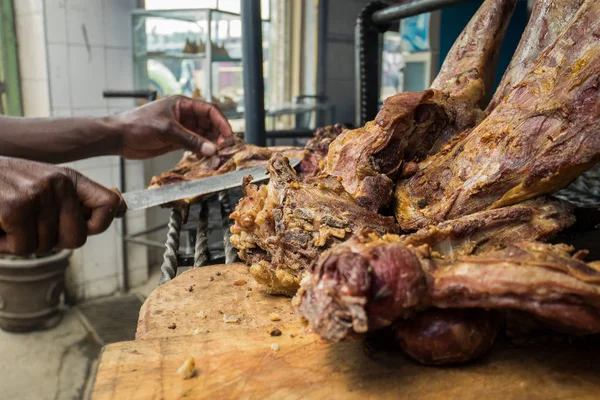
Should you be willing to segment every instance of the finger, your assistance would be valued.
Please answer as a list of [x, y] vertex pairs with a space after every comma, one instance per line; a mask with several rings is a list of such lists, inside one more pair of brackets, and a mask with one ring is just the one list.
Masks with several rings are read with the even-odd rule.
[[57, 247], [61, 249], [74, 249], [83, 246], [87, 240], [87, 234], [86, 219], [84, 216], [83, 210], [73, 183], [71, 179], [65, 179], [54, 184], [55, 195], [58, 200], [59, 208], [57, 233], [58, 231], [58, 242]]
[[217, 132], [219, 136], [223, 136], [225, 137], [233, 135], [232, 129], [227, 119], [221, 111], [214, 105], [205, 103], [208, 108], [207, 113], [208, 120], [211, 122], [213, 132]]
[[43, 254], [52, 250], [57, 244], [58, 233], [59, 207], [56, 201], [53, 189], [42, 192], [38, 206], [40, 211], [37, 220], [37, 245], [36, 254]]
[[27, 255], [31, 254], [35, 251], [37, 238], [35, 219], [35, 215], [32, 211], [37, 203], [28, 201], [32, 199], [17, 198], [18, 200], [9, 194], [15, 194], [15, 188], [9, 188], [3, 187], [3, 200], [0, 204], [0, 253], [23, 255]]
[[215, 144], [177, 123], [172, 127], [169, 135], [164, 139], [180, 146], [199, 155], [206, 156], [210, 156], [215, 154], [217, 150]]
[[10, 248], [7, 234], [2, 230], [0, 233], [0, 254], [9, 254], [10, 252]]
[[75, 189], [80, 202], [82, 203], [84, 207], [91, 211], [91, 215], [87, 222], [87, 234], [92, 235], [104, 232], [110, 225], [116, 216], [120, 202], [120, 197], [114, 192], [92, 181], [81, 175], [77, 174], [75, 181]]
[[219, 136], [227, 137], [233, 135], [233, 132], [227, 119], [217, 106], [213, 104], [197, 100], [190, 100], [189, 107], [186, 111], [191, 113], [195, 118], [197, 127], [208, 130], [209, 130], [211, 126], [213, 131], [217, 132]]
[[36, 225], [33, 218], [24, 218], [15, 225], [12, 231], [6, 233], [6, 252], [9, 253], [23, 256], [33, 254], [37, 246], [37, 242]]
[[0, 202], [0, 253], [10, 253], [8, 239], [6, 231], [9, 230], [9, 226], [7, 218], [12, 214], [10, 208], [4, 202]]

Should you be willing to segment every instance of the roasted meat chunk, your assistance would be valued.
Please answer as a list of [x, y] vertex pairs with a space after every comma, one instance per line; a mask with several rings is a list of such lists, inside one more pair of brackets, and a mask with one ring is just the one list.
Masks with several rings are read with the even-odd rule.
[[[273, 154], [280, 153], [291, 159], [301, 159], [301, 164], [295, 168], [301, 177], [313, 176], [317, 175], [323, 170], [329, 145], [342, 131], [342, 126], [338, 124], [317, 129], [304, 148], [284, 146], [262, 147], [248, 144], [241, 137], [236, 135], [229, 138], [220, 143], [217, 155], [200, 157], [190, 152], [185, 152], [183, 157], [174, 168], [160, 175], [152, 178], [149, 188], [187, 181], [191, 181], [202, 178], [266, 164]], [[186, 203], [194, 202], [198, 199], [186, 199]], [[176, 203], [169, 206], [177, 206]]]
[[264, 284], [268, 292], [292, 295], [296, 292], [303, 274], [317, 259], [320, 253], [363, 229], [368, 228], [380, 233], [390, 233], [397, 232], [398, 228], [392, 217], [387, 217], [362, 209], [344, 189], [337, 178], [332, 176], [312, 178], [300, 180], [295, 171], [290, 167], [288, 159], [279, 154], [275, 154], [267, 165], [270, 176], [269, 184], [260, 187], [250, 184], [244, 185], [245, 197], [241, 199], [231, 217], [235, 222], [232, 228], [231, 242], [239, 251], [239, 257], [251, 265], [250, 270], [257, 281]]
[[448, 53], [440, 70], [430, 88], [450, 93], [455, 99], [463, 99], [465, 103], [474, 106], [484, 107], [491, 96], [495, 78], [498, 59], [502, 42], [517, 1], [507, 0], [487, 0], [481, 6], [457, 39]]
[[295, 300], [301, 315], [306, 318], [314, 330], [324, 338], [335, 341], [344, 338], [351, 330], [360, 333], [389, 326], [397, 320], [408, 319], [431, 307], [446, 308], [511, 309], [524, 311], [558, 326], [564, 326], [581, 334], [600, 333], [600, 269], [597, 264], [582, 262], [580, 253], [572, 254], [572, 248], [565, 245], [551, 245], [538, 242], [518, 242], [502, 250], [444, 260], [433, 258], [426, 245], [417, 248], [384, 238], [379, 240], [371, 235], [353, 238], [323, 254], [309, 276], [304, 279]]
[[441, 151], [421, 163], [415, 175], [398, 183], [395, 193], [395, 213], [402, 230], [411, 231], [444, 221], [481, 211], [510, 205], [560, 190], [600, 160], [600, 136], [596, 133], [600, 111], [599, 90], [600, 84], [600, 22], [600, 3], [596, 1], [585, 1], [566, 29], [540, 57], [536, 65], [502, 101], [485, 120], [470, 132], [466, 132]]
[[273, 154], [281, 152], [290, 158], [301, 159], [305, 156], [303, 148], [289, 147], [261, 147], [248, 144], [239, 136], [232, 136], [221, 143], [216, 154], [212, 156], [204, 156], [200, 157], [190, 152], [185, 152], [183, 157], [172, 170], [166, 172], [158, 176], [153, 177], [149, 187], [157, 187], [173, 183], [193, 180], [265, 164]]
[[425, 244], [429, 246], [436, 257], [444, 258], [462, 255], [471, 255], [504, 248], [516, 240], [547, 241], [553, 237], [559, 232], [575, 223], [575, 218], [571, 205], [564, 201], [539, 198], [507, 207], [479, 212], [421, 229], [415, 233], [404, 235], [399, 239], [405, 244], [417, 247]]
[[494, 343], [501, 319], [499, 315], [492, 311], [480, 309], [448, 309], [430, 308], [410, 319], [397, 321], [392, 327], [394, 337], [400, 347], [408, 356], [422, 364], [429, 365], [454, 364], [467, 362], [486, 355]]
[[316, 129], [312, 138], [307, 143], [304, 148], [304, 156], [298, 170], [302, 176], [316, 176], [321, 174], [325, 170], [328, 151], [331, 143], [343, 130], [343, 126], [340, 124], [336, 124]]
[[379, 211], [390, 202], [394, 179], [401, 174], [403, 162], [420, 161], [428, 155], [436, 152], [456, 135], [479, 124], [485, 115], [479, 107], [490, 88], [500, 45], [516, 2], [515, 0], [487, 0], [469, 23], [449, 53], [439, 75], [429, 90], [416, 93], [401, 93], [385, 99], [383, 107], [374, 120], [357, 129], [344, 131], [330, 146], [327, 162], [327, 173], [342, 178], [342, 185], [356, 200], [358, 204], [371, 211]]
[[491, 101], [486, 109], [487, 114], [491, 112], [502, 100], [524, 77], [534, 66], [542, 52], [553, 43], [568, 25], [582, 4], [584, 0], [537, 0], [534, 4], [529, 20], [518, 46]]

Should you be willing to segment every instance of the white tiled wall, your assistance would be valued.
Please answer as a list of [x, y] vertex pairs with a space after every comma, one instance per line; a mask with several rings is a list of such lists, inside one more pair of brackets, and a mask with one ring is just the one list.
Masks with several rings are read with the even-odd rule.
[[48, 73], [46, 59], [47, 55], [44, 40], [43, 11], [42, 0], [21, 0], [15, 2], [15, 22], [18, 41], [17, 45], [20, 70], [23, 106], [24, 113], [29, 116], [36, 117], [50, 116], [50, 108], [48, 86]]
[[[74, 116], [101, 117], [132, 108], [134, 104], [132, 100], [103, 99], [102, 92], [106, 89], [133, 89], [130, 12], [135, 8], [138, 0], [16, 0], [15, 8], [23, 98], [25, 116]], [[78, 298], [90, 298], [109, 294], [118, 291], [122, 270], [121, 222], [117, 221], [104, 234], [89, 238], [88, 243], [74, 253], [68, 275], [68, 284], [73, 294]], [[75, 162], [69, 165], [90, 178], [110, 188], [119, 187], [120, 170], [118, 157], [99, 157]], [[148, 270], [147, 248], [134, 245], [128, 245], [129, 280], [132, 287], [147, 280]], [[143, 188], [146, 182], [144, 176], [144, 162], [128, 161], [126, 171], [127, 190]], [[146, 228], [146, 213], [127, 215], [128, 231], [132, 232]]]

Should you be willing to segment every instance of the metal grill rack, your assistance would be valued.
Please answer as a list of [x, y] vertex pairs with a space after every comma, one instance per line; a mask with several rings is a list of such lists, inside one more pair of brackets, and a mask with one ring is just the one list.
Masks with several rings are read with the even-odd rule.
[[[238, 189], [220, 193], [216, 196], [206, 199], [193, 205], [187, 211], [180, 208], [173, 208], [169, 219], [167, 236], [161, 269], [161, 274], [159, 286], [174, 278], [181, 267], [187, 267], [198, 268], [206, 265], [223, 263], [228, 264], [238, 261], [236, 250], [230, 242], [230, 229], [232, 222], [229, 217], [232, 211], [232, 198], [236, 201], [242, 196]], [[182, 232], [187, 232], [187, 243], [182, 243]]]

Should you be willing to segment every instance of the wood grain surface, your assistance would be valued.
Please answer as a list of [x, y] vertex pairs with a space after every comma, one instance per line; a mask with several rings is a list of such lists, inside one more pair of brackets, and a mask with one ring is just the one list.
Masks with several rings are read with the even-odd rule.
[[[97, 374], [93, 395], [93, 400], [134, 399], [308, 399], [503, 399], [600, 399], [600, 346], [590, 341], [557, 345], [515, 346], [501, 340], [486, 359], [463, 366], [445, 367], [424, 367], [414, 363], [394, 351], [376, 351], [359, 338], [352, 338], [334, 345], [326, 343], [307, 331], [297, 320], [287, 298], [267, 296], [259, 291], [242, 265], [204, 268], [190, 271], [157, 289], [147, 300], [140, 314], [138, 337], [145, 339], [113, 344], [104, 348]], [[195, 376], [185, 381], [175, 372], [188, 356], [194, 357], [196, 364]], [[219, 312], [240, 314], [241, 320], [236, 324], [224, 323]], [[282, 317], [281, 321], [271, 322], [268, 315], [275, 311]], [[200, 308], [206, 313], [207, 318], [199, 318], [196, 314]], [[189, 331], [197, 328], [209, 330], [195, 335]], [[270, 335], [275, 328], [281, 331], [280, 337]], [[238, 280], [248, 281], [244, 286], [233, 285]], [[172, 323], [177, 324], [175, 329], [167, 328]]]
[[[266, 295], [248, 273], [248, 269], [243, 263], [236, 264], [207, 266], [199, 269], [191, 269], [154, 290], [141, 308], [136, 335], [136, 339], [144, 339], [185, 335], [196, 329], [217, 332], [276, 325], [268, 318], [272, 314], [276, 314], [282, 320], [274, 322], [282, 323], [295, 322], [298, 318], [289, 297]], [[240, 321], [236, 323], [223, 323], [223, 316], [239, 315]], [[201, 310], [207, 318], [198, 317]]]

